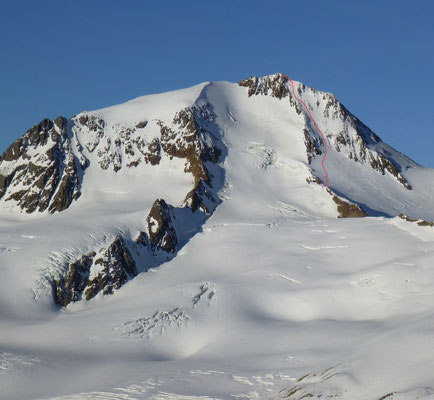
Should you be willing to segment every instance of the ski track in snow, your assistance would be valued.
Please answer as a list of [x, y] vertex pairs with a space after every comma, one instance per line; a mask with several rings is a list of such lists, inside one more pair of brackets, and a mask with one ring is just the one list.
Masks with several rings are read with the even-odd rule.
[[295, 279], [293, 279], [283, 274], [281, 274], [275, 273], [275, 275], [285, 280], [289, 281], [293, 283], [300, 284], [301, 282]]
[[336, 245], [320, 246], [316, 247], [302, 244], [300, 244], [300, 247], [305, 249], [314, 251], [326, 249], [345, 249], [350, 247], [346, 245]]

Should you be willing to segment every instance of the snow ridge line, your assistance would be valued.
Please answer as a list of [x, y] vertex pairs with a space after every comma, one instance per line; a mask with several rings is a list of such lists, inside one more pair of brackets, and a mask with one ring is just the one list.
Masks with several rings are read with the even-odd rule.
[[288, 79], [290, 82], [292, 86], [293, 94], [296, 100], [303, 104], [309, 116], [314, 124], [316, 128], [319, 132], [320, 133], [324, 143], [325, 148], [324, 155], [322, 161], [322, 167], [325, 173], [325, 182], [322, 187], [326, 187], [328, 183], [328, 174], [324, 164], [327, 154], [327, 145], [324, 134], [322, 132], [313, 118], [306, 104], [301, 99], [296, 96], [293, 81], [287, 76], [283, 74], [279, 74], [282, 76]]

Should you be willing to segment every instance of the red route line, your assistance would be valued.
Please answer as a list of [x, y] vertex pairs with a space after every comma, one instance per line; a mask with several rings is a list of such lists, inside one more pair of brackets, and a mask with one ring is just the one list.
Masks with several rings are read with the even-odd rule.
[[293, 81], [287, 76], [283, 74], [279, 74], [282, 76], [288, 79], [290, 82], [292, 86], [293, 94], [296, 99], [303, 104], [310, 117], [316, 128], [319, 132], [320, 133], [324, 143], [325, 149], [324, 156], [322, 160], [322, 167], [325, 173], [326, 178], [325, 181], [324, 185], [321, 187], [326, 187], [328, 183], [328, 174], [324, 165], [325, 160], [327, 155], [327, 145], [324, 134], [322, 132], [313, 118], [308, 108], [304, 102], [296, 96]]

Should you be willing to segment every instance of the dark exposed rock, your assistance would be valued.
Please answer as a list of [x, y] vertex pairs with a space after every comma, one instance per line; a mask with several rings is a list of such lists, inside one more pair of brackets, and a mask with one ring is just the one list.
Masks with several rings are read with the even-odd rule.
[[186, 159], [185, 171], [193, 175], [194, 182], [193, 189], [187, 195], [184, 203], [194, 211], [200, 208], [210, 213], [209, 207], [199, 207], [200, 204], [205, 204], [206, 201], [199, 198], [203, 195], [209, 199], [214, 198], [210, 195], [212, 186], [211, 180], [211, 176], [205, 164], [207, 162], [217, 163], [221, 154], [221, 150], [217, 146], [215, 139], [208, 129], [208, 124], [214, 121], [214, 116], [205, 105], [204, 107], [185, 108], [177, 113], [173, 120], [172, 128], [167, 127], [163, 122], [159, 121], [161, 133], [161, 146], [164, 152], [170, 156]]
[[97, 154], [99, 158], [99, 164], [102, 169], [106, 170], [112, 165], [115, 172], [119, 171], [122, 167], [122, 146], [121, 142], [117, 140], [113, 142], [113, 146], [111, 138], [105, 138], [105, 142], [104, 146], [97, 151]]
[[116, 236], [112, 243], [106, 248], [99, 249], [98, 253], [94, 252], [90, 252], [68, 266], [66, 273], [53, 281], [53, 292], [56, 304], [59, 306], [64, 307], [70, 303], [79, 301], [83, 299], [89, 300], [101, 293], [105, 295], [112, 294], [115, 289], [119, 289], [122, 286], [130, 279], [137, 275], [138, 271], [134, 260], [122, 236]]
[[105, 122], [101, 119], [87, 114], [83, 114], [78, 117], [73, 118], [75, 125], [78, 129], [85, 129], [90, 133], [87, 135], [87, 141], [84, 145], [91, 154], [96, 148], [99, 144], [104, 135]]
[[385, 158], [382, 154], [378, 154], [376, 158], [372, 157], [369, 158], [370, 164], [372, 168], [380, 171], [384, 175], [386, 171], [395, 177], [403, 186], [409, 190], [412, 190], [412, 188], [408, 181], [402, 176], [397, 165], [393, 162]]
[[[142, 136], [135, 134], [135, 129], [144, 129], [148, 123], [136, 124], [135, 128], [125, 128], [117, 125], [110, 128], [118, 132], [119, 140], [108, 137], [99, 137], [99, 130], [104, 128], [104, 123], [92, 117], [81, 117], [77, 120], [83, 124], [78, 129], [86, 129], [81, 136], [90, 135], [90, 140], [97, 140], [83, 145], [88, 149], [94, 149], [102, 169], [121, 167], [124, 162], [131, 168], [143, 161], [152, 165], [159, 164], [163, 151], [167, 156], [185, 159], [184, 171], [193, 175], [193, 187], [186, 196], [184, 204], [194, 212], [199, 210], [207, 216], [211, 214], [218, 202], [212, 180], [213, 176], [208, 169], [211, 163], [218, 163], [221, 153], [216, 140], [210, 129], [215, 117], [206, 105], [183, 109], [175, 115], [171, 125], [167, 126], [161, 121], [157, 122], [160, 127], [160, 138], [155, 138], [149, 142]], [[66, 273], [54, 282], [55, 301], [60, 306], [65, 306], [71, 302], [90, 299], [101, 293], [105, 295], [111, 293], [137, 274], [137, 269], [128, 246], [120, 235], [110, 246], [84, 256], [79, 260], [69, 265]], [[175, 209], [161, 198], [154, 202], [147, 218], [148, 233], [140, 231], [135, 240], [129, 245], [140, 258], [146, 254], [150, 257], [145, 268], [151, 265], [159, 265], [162, 259], [166, 260], [176, 255], [179, 239], [174, 225]], [[140, 249], [147, 249], [143, 254]]]
[[147, 151], [143, 153], [145, 162], [150, 164], [153, 165], [158, 165], [161, 159], [161, 147], [160, 142], [158, 138], [154, 138], [151, 142], [148, 143], [147, 147]]
[[319, 178], [313, 175], [312, 175], [308, 177], [307, 176], [306, 181], [307, 183], [311, 183], [322, 184], [322, 183], [319, 179]]
[[325, 92], [323, 99], [327, 101], [324, 110], [323, 114], [324, 118], [339, 119], [343, 122], [350, 114], [346, 108], [340, 103], [334, 95]]
[[420, 220], [411, 218], [404, 214], [399, 214], [399, 217], [404, 220], [410, 222], [415, 222], [420, 226], [426, 226], [433, 227], [434, 225], [434, 221], [430, 221], [419, 219]]
[[173, 120], [173, 128], [169, 128], [159, 121], [161, 132], [161, 145], [164, 152], [170, 156], [187, 159], [186, 172], [192, 172], [196, 182], [200, 179], [208, 180], [208, 174], [204, 162], [209, 161], [215, 163], [218, 161], [221, 152], [213, 141], [212, 135], [203, 128], [198, 122], [194, 110], [187, 108], [177, 113]]
[[399, 165], [387, 154], [378, 147], [373, 150], [371, 146], [381, 143], [381, 139], [356, 117], [352, 114], [331, 94], [324, 94], [323, 99], [327, 101], [323, 112], [324, 118], [331, 119], [338, 119], [345, 123], [343, 132], [337, 132], [332, 135], [328, 135], [328, 139], [334, 147], [336, 151], [340, 152], [346, 150], [349, 158], [356, 162], [365, 163], [369, 164], [374, 170], [378, 171], [384, 175], [386, 171], [396, 178], [406, 189], [411, 190], [412, 188], [408, 181], [402, 175]]
[[[326, 188], [327, 192], [331, 195], [333, 200], [337, 204], [338, 218], [356, 218], [365, 217], [368, 215], [362, 209], [361, 207], [355, 204], [345, 200], [337, 196], [328, 188]], [[309, 183], [314, 183], [322, 185], [323, 184], [316, 176], [312, 175], [305, 180]]]
[[146, 127], [148, 123], [148, 121], [143, 121], [136, 123], [135, 128], [140, 129], [142, 129]]
[[55, 280], [53, 284], [53, 290], [56, 304], [60, 306], [65, 306], [72, 302], [80, 301], [83, 292], [86, 288], [89, 278], [90, 269], [96, 254], [94, 251], [85, 255], [80, 259], [70, 264], [69, 268], [66, 274]]
[[208, 215], [212, 212], [211, 207], [216, 204], [217, 201], [214, 196], [211, 190], [209, 185], [202, 180], [200, 180], [196, 186], [187, 194], [184, 200], [184, 204], [188, 207], [194, 212], [200, 210]]
[[[83, 114], [73, 118], [76, 129], [82, 133], [83, 146], [91, 153], [95, 152], [101, 169], [106, 170], [111, 169], [116, 172], [122, 169], [123, 165], [129, 168], [137, 167], [143, 161], [148, 164], [155, 165], [159, 164], [161, 157], [161, 146], [158, 138], [155, 138], [148, 143], [139, 131], [146, 128], [148, 124], [146, 120], [138, 122], [132, 127], [125, 127], [118, 124], [108, 127], [103, 119], [91, 115]], [[115, 140], [105, 135], [106, 128], [113, 131], [118, 135]]]
[[265, 95], [269, 95], [281, 99], [289, 95], [289, 90], [286, 84], [289, 81], [283, 75], [279, 74], [269, 76], [258, 79], [256, 76], [251, 76], [244, 80], [239, 81], [237, 85], [249, 88], [248, 89], [248, 96], [256, 95], [260, 94]]
[[[68, 208], [74, 200], [78, 199], [81, 193], [80, 189], [81, 185], [80, 174], [83, 167], [72, 151], [71, 138], [66, 118], [59, 117], [53, 122], [47, 119], [34, 126], [12, 144], [0, 158], [0, 199], [4, 197], [5, 201], [13, 200], [27, 213], [48, 211], [52, 213], [62, 211]], [[19, 191], [14, 188], [20, 186]]]
[[390, 393], [389, 393], [379, 398], [378, 400], [393, 400], [393, 398], [396, 392], [392, 392]]
[[255, 76], [251, 76], [244, 80], [239, 81], [237, 85], [248, 88], [248, 96], [250, 97], [254, 95], [268, 95], [280, 99], [288, 97], [291, 105], [296, 110], [297, 114], [301, 114], [301, 107], [289, 88], [287, 78], [280, 74], [274, 74], [266, 77], [258, 78]]
[[105, 125], [105, 122], [101, 119], [91, 115], [83, 114], [78, 119], [79, 123], [84, 126], [85, 126], [90, 130], [95, 132], [99, 132], [104, 129]]
[[172, 218], [172, 207], [165, 202], [164, 199], [157, 199], [154, 203], [147, 218], [149, 238], [149, 240], [153, 250], [161, 249], [168, 253], [175, 253], [178, 240]]
[[329, 189], [326, 190], [332, 197], [334, 202], [337, 204], [338, 218], [358, 218], [367, 216], [367, 214], [357, 205], [344, 200], [338, 197]]
[[306, 148], [308, 163], [310, 164], [315, 156], [320, 155], [322, 154], [321, 149], [321, 145], [318, 139], [309, 135], [308, 131], [304, 128], [304, 141]]
[[149, 243], [148, 237], [145, 232], [140, 231], [137, 237], [134, 242], [139, 245], [144, 246], [142, 247], [147, 247]]
[[54, 124], [49, 119], [45, 119], [34, 126], [30, 129], [21, 137], [14, 142], [0, 157], [0, 162], [7, 161], [15, 161], [19, 159], [31, 159], [27, 152], [30, 148], [35, 148], [40, 145], [42, 146], [46, 144], [49, 137], [49, 130], [51, 130]]
[[118, 235], [105, 252], [98, 258], [94, 262], [94, 266], [98, 266], [101, 269], [97, 276], [92, 279], [89, 279], [86, 289], [84, 293], [86, 300], [89, 300], [101, 292], [105, 295], [112, 294], [114, 289], [118, 289], [126, 283], [131, 278], [137, 275], [138, 271], [137, 270], [136, 264], [122, 237]]

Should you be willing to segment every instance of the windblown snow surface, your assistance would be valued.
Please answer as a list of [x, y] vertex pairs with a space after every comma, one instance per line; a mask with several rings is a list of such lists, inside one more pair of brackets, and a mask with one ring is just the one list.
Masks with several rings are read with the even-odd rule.
[[[124, 104], [89, 113], [104, 119], [108, 125], [127, 124], [145, 119], [169, 121], [176, 111], [194, 104], [211, 103], [227, 153], [221, 163], [226, 175], [219, 194], [222, 202], [196, 235], [192, 235], [173, 259], [138, 275], [112, 295], [69, 304], [64, 310], [54, 306], [49, 278], [63, 260], [73, 258], [123, 231], [134, 236], [143, 226], [153, 201], [159, 196], [174, 205], [181, 204], [193, 181], [180, 160], [162, 160], [158, 168], [138, 172], [86, 170], [81, 197], [66, 210], [57, 214], [40, 213], [28, 215], [2, 204], [0, 226], [0, 399], [142, 399], [159, 400], [264, 399], [279, 398], [300, 399], [391, 400], [434, 399], [434, 228], [402, 220], [397, 216], [401, 211], [417, 218], [434, 219], [434, 173], [395, 152], [401, 163], [412, 166], [404, 173], [414, 190], [407, 190], [389, 175], [383, 175], [353, 161], [344, 161], [330, 145], [328, 169], [330, 187], [376, 212], [365, 218], [337, 218], [336, 206], [322, 185], [306, 183], [311, 168], [307, 163], [302, 131], [305, 120], [285, 101], [260, 95], [247, 97], [247, 89], [229, 82], [205, 83], [186, 90], [143, 97]], [[333, 130], [312, 107], [312, 114], [328, 134]], [[311, 164], [321, 178], [320, 158]]]

